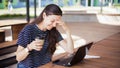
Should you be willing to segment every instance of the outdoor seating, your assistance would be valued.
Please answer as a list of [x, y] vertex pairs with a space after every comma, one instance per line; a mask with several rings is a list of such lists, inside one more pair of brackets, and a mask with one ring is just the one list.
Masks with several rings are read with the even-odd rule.
[[13, 64], [17, 63], [16, 59], [15, 58], [15, 52], [17, 48], [16, 41], [15, 39], [14, 41], [12, 41], [0, 43], [0, 68], [2, 67], [2, 68]]

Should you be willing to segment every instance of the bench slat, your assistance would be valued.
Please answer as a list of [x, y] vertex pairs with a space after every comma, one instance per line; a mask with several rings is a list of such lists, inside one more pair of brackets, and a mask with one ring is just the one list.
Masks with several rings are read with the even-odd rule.
[[17, 40], [12, 40], [14, 41], [8, 41], [1, 43], [0, 44], [0, 50], [2, 48], [11, 46], [16, 45]]
[[14, 52], [17, 50], [17, 45], [13, 45], [13, 46], [2, 48], [0, 50], [0, 56]]
[[7, 58], [3, 60], [0, 60], [0, 68], [3, 68], [11, 65], [17, 63], [16, 58], [15, 60], [16, 57], [14, 55], [13, 57]]

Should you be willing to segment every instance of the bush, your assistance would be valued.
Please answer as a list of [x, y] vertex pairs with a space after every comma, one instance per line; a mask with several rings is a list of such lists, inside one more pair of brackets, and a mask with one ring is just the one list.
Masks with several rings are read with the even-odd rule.
[[113, 6], [116, 7], [120, 7], [120, 6], [119, 2], [118, 4], [114, 4]]
[[26, 16], [27, 15], [19, 14], [2, 14], [4, 15], [0, 15], [0, 19], [6, 19], [19, 18], [25, 18]]

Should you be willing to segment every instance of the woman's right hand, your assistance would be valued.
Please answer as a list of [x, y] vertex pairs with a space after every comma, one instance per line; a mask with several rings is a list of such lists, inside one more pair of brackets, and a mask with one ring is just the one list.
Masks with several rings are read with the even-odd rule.
[[34, 50], [40, 51], [42, 48], [41, 42], [37, 40], [32, 41], [29, 45], [28, 43], [27, 49], [28, 47], [29, 51]]
[[70, 31], [66, 23], [60, 19], [60, 21], [59, 19], [56, 23], [62, 27], [64, 31], [69, 32], [70, 32]]

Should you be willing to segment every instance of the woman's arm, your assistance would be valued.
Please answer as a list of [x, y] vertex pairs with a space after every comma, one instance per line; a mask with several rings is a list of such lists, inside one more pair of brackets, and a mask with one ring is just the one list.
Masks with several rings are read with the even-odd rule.
[[67, 37], [66, 40], [63, 40], [58, 43], [64, 50], [70, 53], [73, 53], [74, 51], [74, 46], [73, 41], [71, 35], [71, 33], [68, 27], [64, 22], [60, 21], [59, 24], [60, 25], [61, 25], [66, 34]]
[[16, 53], [16, 59], [18, 62], [23, 60], [28, 56], [29, 52], [28, 48], [25, 48], [21, 46], [18, 46]]
[[32, 51], [33, 49], [39, 51], [41, 50], [42, 46], [40, 41], [34, 40], [36, 41], [33, 41], [29, 44], [28, 44], [26, 48], [23, 47], [19, 45], [16, 52], [16, 59], [17, 61], [21, 61], [25, 59], [29, 54], [29, 51]]

